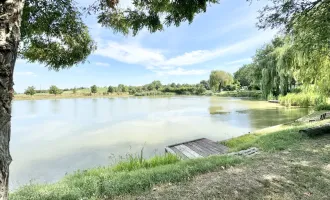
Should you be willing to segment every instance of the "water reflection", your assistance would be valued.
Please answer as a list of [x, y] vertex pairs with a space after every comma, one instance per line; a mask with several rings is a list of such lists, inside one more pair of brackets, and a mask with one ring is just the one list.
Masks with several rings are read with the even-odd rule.
[[14, 160], [11, 166], [11, 187], [14, 188], [21, 184], [25, 184], [32, 180], [40, 182], [51, 182], [57, 180], [64, 175], [78, 169], [84, 169], [109, 164], [110, 160], [108, 159], [110, 155], [124, 155], [129, 152], [139, 152], [143, 146], [145, 157], [153, 155], [156, 151], [163, 152], [165, 146], [176, 143], [203, 137], [209, 138], [213, 140], [222, 140], [237, 136], [258, 129], [296, 119], [306, 114], [309, 110], [303, 109], [287, 109], [265, 102], [251, 101], [229, 98], [205, 97], [185, 97], [151, 98], [140, 97], [142, 98], [74, 99], [31, 101], [14, 101], [13, 106], [13, 126], [11, 147], [12, 155]]

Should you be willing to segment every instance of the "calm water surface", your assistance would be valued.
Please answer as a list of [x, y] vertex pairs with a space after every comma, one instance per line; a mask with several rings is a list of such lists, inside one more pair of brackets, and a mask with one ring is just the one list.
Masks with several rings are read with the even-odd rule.
[[144, 156], [148, 157], [158, 153], [163, 153], [165, 146], [176, 143], [203, 137], [218, 141], [238, 136], [254, 130], [294, 120], [308, 113], [307, 109], [291, 109], [280, 107], [278, 105], [265, 102], [244, 100], [232, 98], [206, 97], [171, 97], [167, 98], [118, 98], [45, 100], [35, 101], [14, 101], [13, 110], [11, 148], [12, 158], [10, 184], [12, 189], [30, 182], [52, 182], [58, 180], [67, 173], [80, 169], [85, 169], [110, 164], [112, 155], [120, 156], [129, 153], [136, 153], [144, 146]]

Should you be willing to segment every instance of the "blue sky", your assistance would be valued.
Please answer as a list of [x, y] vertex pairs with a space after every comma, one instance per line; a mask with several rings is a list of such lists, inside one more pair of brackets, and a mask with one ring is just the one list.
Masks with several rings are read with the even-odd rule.
[[[144, 30], [135, 37], [120, 35], [98, 25], [94, 16], [84, 19], [89, 28], [93, 39], [97, 42], [98, 48], [88, 59], [87, 63], [78, 65], [58, 72], [51, 71], [44, 66], [37, 63], [28, 63], [24, 60], [17, 60], [14, 78], [15, 84], [14, 88], [18, 92], [22, 92], [29, 86], [46, 89], [51, 85], [56, 85], [62, 88], [68, 88], [84, 86], [89, 87], [94, 84], [101, 86], [117, 85], [121, 83], [128, 85], [141, 85], [149, 83], [155, 80], [159, 80], [164, 84], [173, 82], [180, 83], [197, 83], [201, 80], [207, 79], [211, 70], [223, 70], [233, 73], [244, 64], [249, 63], [257, 48], [270, 41], [276, 33], [274, 30], [259, 31], [255, 26], [258, 9], [265, 3], [257, 1], [251, 5], [244, 0], [223, 0], [220, 4], [209, 6], [207, 12], [197, 15], [192, 24], [184, 23], [179, 27], [170, 27], [161, 32], [151, 34]], [[122, 6], [130, 6], [130, 0], [121, 0]], [[81, 4], [86, 4], [90, 0], [80, 0]]]

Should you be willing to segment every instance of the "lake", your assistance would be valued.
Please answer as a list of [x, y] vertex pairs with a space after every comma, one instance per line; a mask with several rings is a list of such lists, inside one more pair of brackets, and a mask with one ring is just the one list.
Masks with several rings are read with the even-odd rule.
[[13, 101], [12, 122], [11, 152], [13, 159], [10, 173], [10, 188], [14, 189], [30, 182], [54, 182], [65, 175], [79, 169], [86, 169], [98, 166], [102, 166], [113, 163], [115, 159], [128, 153], [138, 153], [144, 146], [144, 156], [149, 157], [156, 154], [164, 153], [165, 146], [177, 143], [204, 137], [217, 141], [223, 140], [242, 135], [254, 130], [292, 121], [307, 114], [309, 110], [298, 108], [285, 108], [278, 105], [262, 101], [254, 101], [235, 98], [205, 97], [175, 97], [153, 98], [137, 98], [131, 97], [127, 98], [68, 99], [54, 100]]

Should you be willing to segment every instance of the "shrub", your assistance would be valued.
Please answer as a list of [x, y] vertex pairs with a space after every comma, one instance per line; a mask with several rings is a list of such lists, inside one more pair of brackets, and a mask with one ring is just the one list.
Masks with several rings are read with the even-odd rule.
[[219, 94], [215, 94], [218, 96], [225, 97], [244, 97], [256, 99], [262, 99], [262, 92], [260, 91], [228, 91], [230, 92], [224, 92]]
[[96, 85], [92, 85], [94, 86], [91, 86], [91, 92], [93, 93], [97, 93], [98, 89]]
[[206, 96], [213, 96], [214, 94], [211, 90], [207, 90], [204, 94]]
[[56, 96], [58, 94], [62, 94], [63, 91], [58, 88], [57, 86], [53, 85], [51, 86], [50, 87], [49, 92], [50, 94], [54, 94]]
[[32, 86], [28, 87], [25, 91], [24, 94], [28, 95], [32, 95], [31, 96], [37, 93], [36, 92], [36, 91], [34, 86]]
[[326, 110], [330, 110], [330, 104], [324, 103], [316, 105], [314, 109], [317, 111]]
[[314, 106], [322, 104], [326, 102], [326, 98], [321, 95], [313, 93], [299, 93], [297, 94], [291, 93], [284, 96], [279, 96], [279, 100], [281, 105], [288, 106], [294, 106], [305, 107]]

